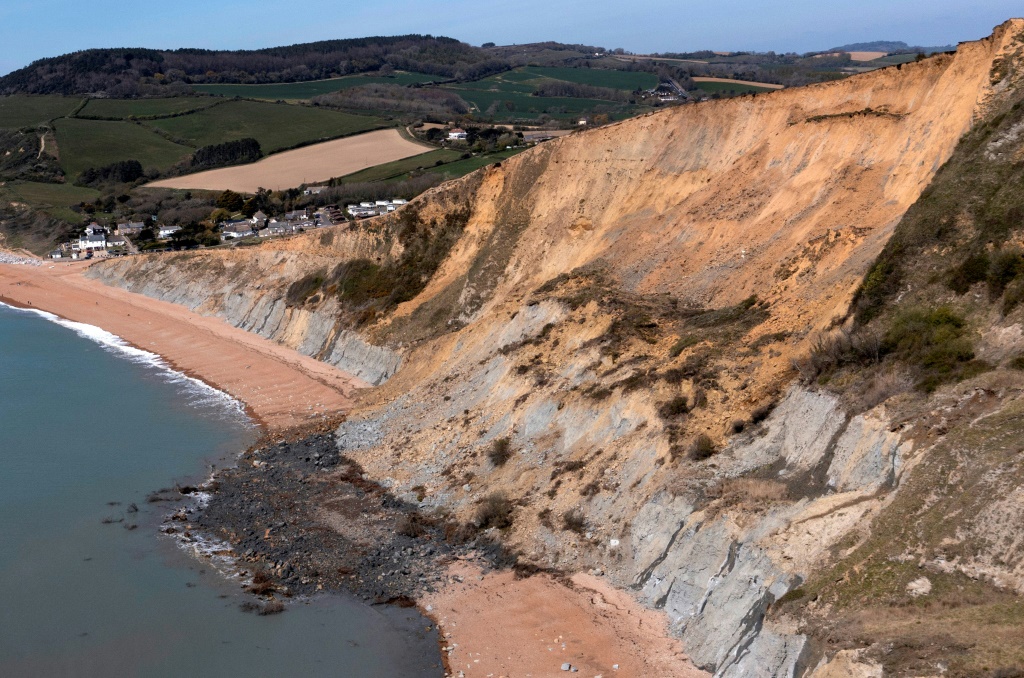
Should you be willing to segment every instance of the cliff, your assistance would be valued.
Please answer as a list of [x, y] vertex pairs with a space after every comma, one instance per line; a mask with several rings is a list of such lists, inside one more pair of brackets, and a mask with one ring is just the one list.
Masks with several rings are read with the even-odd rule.
[[[1019, 308], [973, 316], [963, 296], [964, 320], [935, 322], [958, 341], [967, 327], [986, 338], [939, 377], [890, 340], [909, 280], [933, 291], [916, 303], [948, 302], [942, 283], [954, 243], [921, 243], [931, 264], [897, 279], [879, 296], [864, 275], [896, 255], [887, 243], [915, 241], [908, 210], [941, 184], [950, 160], [978, 150], [972, 136], [983, 130], [993, 163], [1020, 159], [1019, 86], [1024, 21], [1014, 19], [958, 51], [828, 84], [673, 109], [554, 141], [429, 193], [401, 212], [348, 230], [332, 229], [243, 249], [133, 258], [94, 267], [91, 274], [111, 284], [211, 313], [377, 383], [338, 431], [339, 446], [393, 492], [483, 529], [495, 494], [511, 501], [501, 539], [529, 562], [562, 568], [599, 570], [652, 606], [664, 608], [697, 664], [722, 675], [833, 675], [842, 666], [905, 666], [879, 650], [906, 630], [874, 624], [858, 643], [836, 643], [828, 626], [831, 613], [852, 625], [879, 611], [870, 601], [840, 609], [847, 594], [818, 580], [839, 568], [843, 576], [899, 502], [922, 496], [914, 475], [944, 456], [946, 436], [968, 436], [981, 417], [1004, 417], [1017, 406], [1021, 378], [1006, 362], [1022, 347]], [[954, 588], [957, 576], [973, 576], [993, 602], [1017, 584], [1020, 551], [998, 517], [1017, 505], [1018, 484], [991, 484], [977, 547], [967, 558], [939, 560], [930, 551], [951, 535], [937, 531], [913, 555], [875, 549], [865, 558], [914, 560]], [[805, 355], [820, 363], [830, 328], [841, 327], [872, 362], [863, 371], [837, 358], [837, 373], [806, 368]], [[986, 657], [940, 642], [936, 660], [970, 673]], [[859, 304], [885, 303], [855, 323], [849, 315], [855, 293]], [[916, 604], [899, 578], [889, 582], [905, 605]], [[973, 227], [953, 214], [946, 230]], [[873, 357], [865, 329], [880, 333]]]

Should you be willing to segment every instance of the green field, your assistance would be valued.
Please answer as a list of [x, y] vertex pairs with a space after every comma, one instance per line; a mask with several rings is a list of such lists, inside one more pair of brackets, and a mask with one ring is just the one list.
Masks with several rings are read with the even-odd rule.
[[713, 82], [695, 82], [696, 86], [700, 89], [710, 94], [717, 93], [730, 93], [735, 94], [758, 93], [777, 91], [777, 90], [770, 88], [731, 83]]
[[525, 73], [533, 77], [540, 77], [571, 82], [581, 84], [629, 91], [654, 88], [658, 83], [658, 78], [654, 73], [622, 71], [593, 68], [555, 68], [527, 67]]
[[56, 122], [58, 148], [60, 149], [61, 164], [71, 182], [85, 169], [92, 167], [102, 167], [117, 161], [131, 159], [137, 160], [146, 168], [165, 169], [190, 154], [192, 149], [169, 141], [143, 126], [127, 122], [62, 119]]
[[12, 182], [0, 187], [0, 199], [27, 203], [39, 208], [54, 217], [73, 223], [81, 220], [82, 216], [70, 210], [70, 206], [96, 199], [101, 194], [94, 189], [75, 186], [70, 184], [50, 184], [31, 182]]
[[381, 119], [366, 116], [354, 115], [316, 108], [251, 101], [231, 101], [219, 106], [190, 115], [147, 122], [150, 125], [198, 147], [251, 137], [258, 140], [264, 153], [270, 153], [304, 143], [340, 137], [386, 126]]
[[400, 177], [416, 170], [434, 168], [437, 162], [448, 163], [459, 159], [462, 154], [461, 152], [447, 149], [439, 149], [422, 154], [400, 160], [371, 167], [343, 177], [342, 182], [347, 183], [370, 182], [384, 181]]
[[436, 76], [414, 73], [399, 72], [393, 77], [387, 77], [356, 75], [317, 81], [290, 83], [262, 84], [249, 85], [241, 84], [228, 84], [194, 85], [193, 88], [198, 92], [223, 96], [275, 100], [306, 100], [319, 95], [368, 84], [386, 84], [405, 85], [429, 82], [440, 79]]
[[511, 157], [526, 149], [512, 149], [494, 153], [477, 156], [439, 166], [428, 168], [427, 172], [444, 175], [447, 179], [454, 179], [465, 175], [480, 168]]
[[895, 54], [878, 58], [868, 62], [857, 62], [863, 65], [871, 66], [882, 65], [893, 65], [912, 62], [916, 60], [917, 56], [916, 54]]
[[[475, 83], [463, 86], [454, 86], [450, 88], [466, 101], [476, 107], [475, 113], [485, 114], [493, 103], [497, 102], [497, 109], [494, 113], [495, 119], [535, 118], [542, 114], [546, 113], [553, 118], [567, 119], [595, 111], [614, 111], [631, 112], [637, 107], [602, 100], [573, 98], [541, 97], [516, 92], [470, 89]], [[511, 111], [506, 102], [511, 103]]]
[[0, 98], [0, 128], [13, 128], [32, 127], [69, 114], [83, 101], [81, 97], [43, 96], [15, 95]]
[[124, 100], [118, 99], [91, 99], [77, 115], [85, 117], [120, 118], [171, 115], [210, 106], [216, 104], [218, 100], [207, 97], [173, 97], [167, 98]]

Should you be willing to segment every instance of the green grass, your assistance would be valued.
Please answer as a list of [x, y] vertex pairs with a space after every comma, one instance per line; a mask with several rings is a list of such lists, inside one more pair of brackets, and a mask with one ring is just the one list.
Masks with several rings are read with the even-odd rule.
[[629, 91], [654, 88], [658, 83], [658, 77], [652, 73], [623, 71], [593, 68], [557, 68], [527, 67], [526, 73], [534, 77], [540, 77], [571, 82], [581, 84]]
[[169, 141], [143, 126], [127, 122], [63, 119], [56, 122], [58, 148], [60, 149], [61, 165], [71, 181], [85, 169], [92, 167], [102, 167], [117, 161], [132, 159], [137, 160], [146, 168], [165, 169], [190, 154], [192, 149]]
[[[497, 119], [535, 118], [545, 113], [554, 118], [568, 119], [597, 109], [602, 110], [631, 112], [638, 107], [591, 99], [564, 98], [552, 97], [536, 97], [526, 94], [513, 92], [491, 91], [472, 89], [468, 86], [451, 87], [465, 100], [478, 108], [473, 113], [485, 114], [492, 103], [498, 102], [498, 108], [494, 115]], [[514, 107], [511, 111], [506, 109], [505, 102], [511, 102]]]
[[916, 54], [897, 54], [881, 57], [868, 62], [857, 62], [866, 65], [892, 65], [912, 62], [916, 60], [917, 56]]
[[446, 149], [439, 149], [408, 158], [371, 167], [341, 178], [344, 183], [355, 183], [384, 181], [402, 176], [419, 169], [434, 168], [437, 162], [450, 163], [460, 158], [462, 152]]
[[270, 153], [305, 143], [345, 136], [386, 126], [382, 119], [300, 106], [249, 101], [233, 101], [190, 115], [153, 121], [146, 123], [198, 147], [251, 137], [258, 140], [264, 153]]
[[13, 95], [0, 98], [0, 128], [13, 128], [32, 127], [66, 115], [72, 112], [83, 100], [78, 97]]
[[306, 100], [319, 95], [368, 84], [390, 84], [405, 85], [435, 81], [439, 77], [416, 73], [399, 72], [393, 77], [386, 77], [357, 75], [318, 81], [290, 83], [260, 84], [251, 85], [239, 84], [227, 84], [193, 85], [196, 92], [232, 97], [236, 96], [250, 98], [274, 100]]
[[426, 171], [432, 173], [441, 174], [449, 178], [457, 178], [465, 175], [480, 168], [503, 160], [513, 156], [521, 152], [526, 149], [513, 149], [494, 153], [476, 156], [466, 159], [453, 162], [440, 166], [428, 168]]
[[732, 93], [736, 94], [757, 93], [776, 91], [771, 88], [754, 86], [741, 84], [716, 82], [695, 82], [696, 86], [700, 89], [710, 94], [717, 93]]
[[28, 203], [57, 218], [73, 223], [79, 222], [83, 218], [69, 207], [84, 202], [90, 202], [99, 196], [99, 192], [93, 189], [76, 186], [69, 184], [52, 184], [32, 182], [12, 182], [0, 188], [0, 199], [10, 202], [14, 201]]
[[78, 115], [84, 117], [96, 117], [125, 119], [131, 117], [139, 117], [169, 115], [211, 106], [219, 101], [208, 97], [174, 97], [168, 98], [126, 100], [120, 99], [91, 99]]

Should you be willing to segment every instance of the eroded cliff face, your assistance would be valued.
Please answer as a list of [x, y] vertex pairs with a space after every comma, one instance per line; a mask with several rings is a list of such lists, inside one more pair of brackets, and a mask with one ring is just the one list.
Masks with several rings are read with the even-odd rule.
[[[486, 527], [481, 510], [496, 493], [512, 501], [511, 525], [500, 537], [530, 562], [572, 569], [596, 569], [668, 614], [696, 664], [723, 675], [800, 675], [817, 666], [820, 676], [860, 657], [845, 653], [831, 665], [797, 615], [771, 615], [780, 600], [860, 544], [930, 446], [880, 398], [853, 403], [813, 388], [795, 385], [791, 359], [806, 353], [816, 334], [846, 316], [852, 294], [898, 222], [953, 152], [961, 136], [1003, 103], [1018, 81], [1023, 21], [1012, 21], [958, 52], [829, 84], [674, 109], [560, 139], [431, 192], [415, 202], [417, 230], [446, 243], [409, 257], [421, 245], [400, 215], [238, 250], [124, 260], [92, 268], [105, 282], [212, 313], [377, 383], [338, 431], [339, 446], [373, 477], [407, 499]], [[375, 269], [365, 285], [334, 272], [347, 260], [413, 266], [432, 257], [409, 294], [369, 295], [352, 291], [393, 281]], [[991, 552], [973, 561], [1006, 577], [1012, 571]], [[995, 506], [984, 520], [1000, 524]]]

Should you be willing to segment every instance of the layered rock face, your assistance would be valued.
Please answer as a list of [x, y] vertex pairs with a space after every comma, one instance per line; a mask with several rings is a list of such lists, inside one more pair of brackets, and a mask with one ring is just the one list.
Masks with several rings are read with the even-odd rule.
[[[852, 294], [895, 227], [966, 133], [1015, 90], [1024, 21], [1011, 21], [986, 40], [963, 44], [957, 52], [832, 83], [674, 109], [559, 139], [430, 192], [413, 204], [432, 229], [468, 204], [468, 219], [415, 296], [370, 317], [331, 290], [330, 273], [344, 261], [401, 262], [410, 245], [391, 236], [399, 216], [233, 251], [142, 257], [95, 266], [90, 273], [110, 283], [211, 314], [341, 367], [375, 384], [338, 432], [339, 446], [372, 476], [400, 495], [474, 523], [482, 499], [497, 492], [514, 501], [513, 526], [499, 535], [525, 559], [556, 567], [598, 569], [651, 605], [664, 608], [696, 664], [723, 675], [833, 675], [860, 655], [825, 656], [794, 619], [773, 618], [769, 611], [809, 578], [862, 543], [925, 452], [915, 428], [872, 401], [859, 407], [795, 382], [792, 359], [804, 355], [820, 332], [846, 317]], [[299, 280], [311, 281], [308, 295], [292, 295]], [[1007, 569], [986, 555], [977, 567]]]

